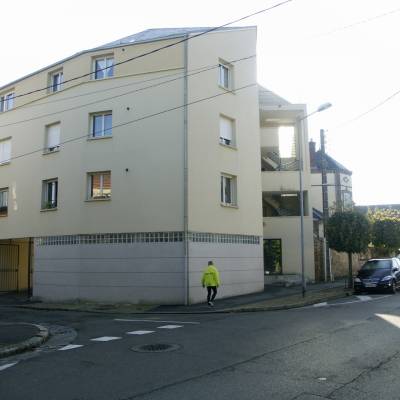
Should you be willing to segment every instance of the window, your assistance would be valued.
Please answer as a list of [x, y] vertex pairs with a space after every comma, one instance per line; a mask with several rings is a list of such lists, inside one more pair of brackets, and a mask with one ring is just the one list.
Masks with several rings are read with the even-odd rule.
[[7, 216], [8, 214], [8, 188], [4, 188], [0, 189], [0, 216]]
[[90, 137], [92, 138], [107, 137], [112, 135], [112, 111], [107, 112], [99, 113], [91, 115], [91, 128]]
[[50, 74], [50, 78], [49, 91], [52, 93], [62, 90], [62, 85], [64, 80], [63, 75], [63, 71], [57, 71]]
[[88, 200], [103, 199], [111, 199], [111, 174], [110, 170], [105, 172], [97, 172], [88, 174]]
[[53, 209], [57, 208], [58, 202], [58, 180], [59, 179], [56, 178], [52, 179], [43, 181], [42, 190], [42, 209], [44, 210], [49, 209]]
[[45, 153], [48, 153], [58, 151], [60, 147], [60, 123], [57, 123], [46, 126], [46, 136]]
[[14, 105], [14, 101], [15, 93], [13, 92], [11, 92], [0, 96], [0, 112], [4, 112], [12, 109]]
[[107, 57], [103, 57], [94, 59], [93, 63], [94, 79], [102, 79], [110, 77], [113, 77], [114, 73], [114, 60], [113, 56], [109, 56]]
[[221, 115], [220, 116], [220, 131], [219, 136], [220, 134], [219, 140], [221, 144], [233, 146], [235, 144], [234, 137], [234, 120]]
[[222, 62], [219, 63], [218, 71], [219, 75], [218, 80], [219, 85], [228, 90], [232, 87], [232, 67], [226, 63]]
[[236, 205], [236, 177], [232, 176], [225, 175], [221, 175], [221, 203], [225, 205]]
[[11, 159], [11, 138], [7, 138], [9, 139], [0, 140], [0, 164], [2, 164], [9, 163]]

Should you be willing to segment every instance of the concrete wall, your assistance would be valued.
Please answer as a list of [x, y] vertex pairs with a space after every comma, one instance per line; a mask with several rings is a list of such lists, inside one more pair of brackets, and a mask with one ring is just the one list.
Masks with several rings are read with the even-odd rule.
[[[269, 218], [264, 218], [264, 239], [282, 239], [282, 274], [301, 274], [301, 269], [300, 224], [300, 217], [273, 217]], [[312, 217], [304, 217], [304, 226], [305, 272], [308, 279], [314, 280], [315, 276], [314, 261], [314, 248], [312, 230]]]
[[[190, 77], [188, 83], [189, 102], [216, 95], [222, 95], [211, 100], [196, 104], [188, 108], [189, 210], [189, 227], [191, 231], [258, 235], [262, 236], [262, 208], [261, 199], [259, 114], [257, 85], [231, 93], [218, 86], [218, 68], [203, 74]], [[189, 42], [189, 70], [204, 65], [217, 65], [221, 59], [227, 62], [256, 54], [256, 28], [246, 28], [242, 30], [205, 35], [201, 40], [195, 39]], [[255, 58], [233, 63], [233, 87], [238, 88], [256, 83], [256, 62]], [[237, 207], [227, 207], [220, 204], [220, 173], [230, 174], [237, 177]], [[235, 120], [236, 128], [236, 147], [230, 147], [219, 144], [219, 121], [220, 113]]]
[[56, 301], [61, 300], [86, 300], [112, 302], [124, 302], [148, 304], [182, 304], [184, 300], [184, 256], [182, 243], [126, 243], [124, 244], [53, 245], [47, 246], [35, 245], [35, 255], [33, 295], [46, 300]]
[[212, 260], [217, 267], [220, 273], [221, 285], [218, 291], [218, 298], [230, 297], [255, 292], [262, 291], [264, 287], [263, 268], [263, 252], [261, 244], [243, 244], [199, 243], [190, 243], [189, 248], [189, 255], [190, 259], [189, 266], [190, 270], [189, 277], [189, 297], [191, 303], [205, 302], [206, 296], [206, 290], [202, 288], [201, 283], [202, 274], [209, 260]]

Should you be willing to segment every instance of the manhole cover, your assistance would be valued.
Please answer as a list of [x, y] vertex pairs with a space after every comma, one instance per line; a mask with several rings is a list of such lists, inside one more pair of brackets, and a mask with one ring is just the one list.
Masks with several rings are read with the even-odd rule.
[[134, 346], [130, 349], [137, 352], [151, 352], [153, 353], [166, 352], [178, 350], [180, 346], [176, 344], [156, 343], [158, 344], [147, 344], [138, 346]]

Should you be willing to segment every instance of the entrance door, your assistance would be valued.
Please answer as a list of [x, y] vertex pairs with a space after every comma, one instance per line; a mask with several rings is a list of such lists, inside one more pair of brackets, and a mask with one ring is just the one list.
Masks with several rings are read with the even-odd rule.
[[282, 274], [282, 243], [281, 239], [264, 239], [264, 271], [266, 275], [273, 274]]
[[19, 246], [12, 244], [0, 244], [0, 291], [18, 291], [18, 276], [19, 254]]

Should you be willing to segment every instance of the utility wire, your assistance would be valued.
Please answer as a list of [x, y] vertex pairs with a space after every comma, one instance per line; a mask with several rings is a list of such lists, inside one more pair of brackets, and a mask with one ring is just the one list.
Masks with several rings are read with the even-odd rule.
[[[189, 106], [196, 104], [219, 97], [225, 95], [229, 93], [235, 93], [242, 90], [252, 87], [257, 86], [257, 82], [252, 84], [246, 85], [241, 87], [230, 90], [225, 91], [211, 96], [199, 99], [185, 104], [170, 108], [154, 113], [143, 116], [133, 120], [118, 124], [112, 126], [111, 129], [113, 129], [132, 124], [148, 119], [180, 109]], [[8, 161], [19, 159], [33, 154], [42, 152], [46, 149], [41, 148], [35, 150], [12, 157]], [[89, 137], [88, 133], [84, 134], [84, 135], [72, 138], [59, 143], [59, 146], [76, 141]]]
[[[158, 52], [178, 45], [193, 39], [207, 34], [218, 30], [227, 26], [266, 12], [276, 8], [293, 1], [294, 0], [285, 0], [272, 6], [268, 7], [232, 21], [226, 23], [217, 27], [214, 27], [207, 30], [191, 36], [186, 37], [173, 43], [166, 45], [127, 59], [114, 64], [114, 67], [120, 65], [139, 59]], [[12, 96], [12, 99], [25, 96], [42, 91], [50, 89], [52, 85], [47, 86], [39, 89], [35, 89], [24, 93]], [[93, 71], [77, 76], [64, 81], [64, 84], [70, 82], [92, 75], [93, 75]], [[100, 69], [96, 70], [96, 72], [102, 71], [110, 68], [111, 67], [107, 67]]]
[[330, 130], [334, 130], [342, 128], [356, 121], [373, 112], [377, 109], [385, 104], [400, 94], [400, 89], [399, 89], [383, 100], [367, 110], [356, 116], [348, 120], [341, 123], [335, 127]]
[[[108, 97], [96, 100], [95, 101], [79, 105], [68, 108], [37, 116], [18, 121], [0, 125], [0, 129], [1, 128], [12, 126], [22, 123], [28, 122], [65, 112], [74, 110], [89, 106], [95, 104], [121, 97], [134, 93], [142, 91], [164, 85], [184, 78], [193, 76], [218, 68], [219, 64], [209, 66], [196, 69], [197, 72], [190, 73], [182, 75], [178, 77], [140, 88], [132, 90], [122, 93]], [[242, 61], [248, 60], [255, 57], [255, 55], [249, 56], [238, 59], [229, 61], [229, 63], [234, 63]], [[130, 85], [125, 85], [106, 89], [109, 90], [128, 86]], [[70, 97], [71, 98], [75, 98], [81, 95]], [[136, 82], [135, 85], [143, 82]], [[160, 77], [155, 79], [161, 79]]]
[[313, 38], [318, 38], [330, 35], [339, 32], [343, 30], [350, 29], [357, 26], [368, 23], [381, 18], [400, 12], [400, 8], [397, 8], [390, 11], [371, 17], [358, 21], [357, 22], [334, 29], [325, 33], [318, 34], [314, 36], [310, 37]]

